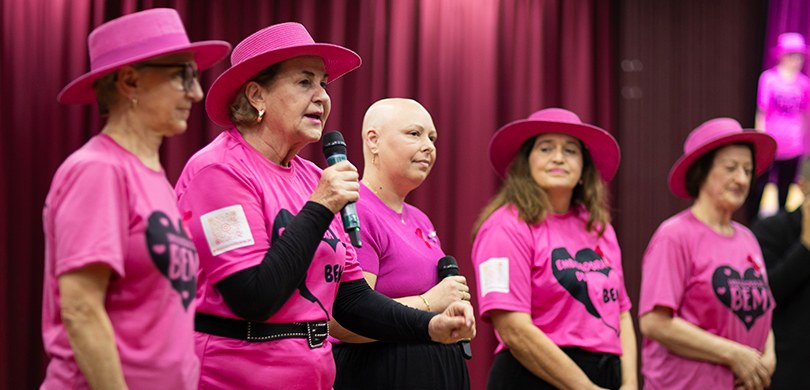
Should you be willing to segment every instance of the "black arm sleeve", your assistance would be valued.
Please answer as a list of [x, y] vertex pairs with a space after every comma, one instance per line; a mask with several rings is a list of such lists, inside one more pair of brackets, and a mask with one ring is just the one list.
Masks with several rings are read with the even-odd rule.
[[757, 222], [751, 229], [759, 241], [767, 268], [770, 287], [777, 305], [783, 304], [788, 300], [803, 286], [810, 281], [810, 251], [801, 242], [801, 209], [788, 214], [781, 213]]
[[228, 306], [236, 315], [250, 321], [262, 322], [279, 310], [305, 278], [317, 248], [334, 216], [331, 210], [318, 203], [309, 201], [290, 222], [268, 250], [260, 264], [237, 272], [219, 281], [216, 285]]
[[364, 278], [354, 281], [341, 283], [338, 292], [333, 308], [333, 317], [345, 328], [355, 333], [378, 340], [393, 342], [430, 342], [431, 338], [428, 332], [428, 325], [430, 321], [436, 314], [414, 309], [401, 304], [389, 298], [370, 288]]

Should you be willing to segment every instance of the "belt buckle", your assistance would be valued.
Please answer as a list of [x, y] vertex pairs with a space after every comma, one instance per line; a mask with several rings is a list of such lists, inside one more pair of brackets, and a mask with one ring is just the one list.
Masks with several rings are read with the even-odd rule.
[[[308, 344], [311, 349], [319, 348], [323, 346], [325, 341], [328, 334], [328, 322], [306, 322], [307, 338]], [[325, 328], [324, 332], [320, 334], [317, 332], [319, 328]]]

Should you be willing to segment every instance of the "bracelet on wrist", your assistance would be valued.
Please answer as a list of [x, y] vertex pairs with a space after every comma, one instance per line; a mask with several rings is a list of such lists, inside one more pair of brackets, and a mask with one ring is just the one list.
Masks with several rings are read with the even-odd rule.
[[431, 310], [430, 304], [429, 303], [427, 299], [421, 294], [417, 296], [423, 301], [423, 302], [426, 307], [426, 311], [430, 312]]

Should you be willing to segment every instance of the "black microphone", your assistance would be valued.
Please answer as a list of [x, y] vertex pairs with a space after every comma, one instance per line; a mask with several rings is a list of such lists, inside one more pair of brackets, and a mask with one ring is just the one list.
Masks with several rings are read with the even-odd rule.
[[[450, 276], [455, 276], [460, 275], [457, 263], [453, 256], [445, 256], [438, 261], [437, 268], [438, 276], [440, 280]], [[464, 358], [468, 360], [472, 358], [471, 346], [469, 341], [460, 341], [459, 344], [461, 347]]]
[[[347, 159], [347, 150], [344, 138], [340, 132], [336, 131], [331, 131], [323, 135], [323, 151], [329, 166], [336, 164]], [[360, 224], [354, 201], [345, 205], [341, 210], [341, 217], [345, 232], [349, 235], [352, 245], [358, 249], [362, 246], [360, 235]]]

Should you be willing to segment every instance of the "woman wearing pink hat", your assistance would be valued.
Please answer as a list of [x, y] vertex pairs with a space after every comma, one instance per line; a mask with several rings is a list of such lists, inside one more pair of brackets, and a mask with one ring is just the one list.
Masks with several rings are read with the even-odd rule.
[[759, 80], [756, 120], [756, 128], [771, 135], [777, 142], [776, 156], [771, 169], [757, 179], [746, 203], [746, 209], [749, 221], [753, 222], [758, 216], [763, 190], [769, 180], [771, 170], [776, 172], [777, 182], [779, 210], [785, 209], [789, 187], [795, 180], [800, 158], [806, 153], [805, 145], [810, 143], [810, 100], [810, 79], [802, 71], [807, 49], [803, 36], [797, 33], [784, 33], [779, 36], [777, 45], [773, 51], [779, 62], [776, 66], [763, 72]]
[[572, 112], [556, 108], [537, 111], [527, 119], [510, 123], [499, 130], [490, 142], [490, 158], [497, 173], [504, 179], [503, 187], [482, 212], [476, 228], [472, 257], [478, 280], [478, 303], [482, 317], [495, 325], [499, 342], [487, 389], [618, 388], [637, 388], [635, 335], [629, 311], [631, 305], [624, 286], [621, 253], [609, 216], [605, 183], [612, 179], [619, 165], [620, 151], [616, 140], [604, 130], [584, 123]]
[[756, 239], [747, 228], [731, 220], [733, 212], [742, 206], [755, 175], [764, 172], [774, 158], [776, 143], [770, 135], [743, 129], [734, 119], [718, 118], [706, 122], [691, 132], [684, 145], [684, 154], [674, 165], [669, 176], [669, 189], [678, 197], [695, 199], [692, 206], [663, 222], [652, 237], [643, 260], [639, 313], [641, 331], [645, 337], [642, 353], [642, 371], [647, 389], [691, 389], [696, 387], [710, 389], [762, 389], [768, 387], [776, 364], [771, 319], [774, 302], [769, 288], [761, 251]]
[[341, 46], [314, 42], [302, 24], [282, 23], [256, 32], [237, 45], [232, 54], [232, 66], [213, 83], [205, 105], [210, 119], [229, 128], [190, 159], [182, 173], [175, 190], [200, 256], [197, 297], [196, 334], [197, 352], [202, 362], [200, 388], [279, 389], [330, 389], [334, 383], [335, 367], [327, 336], [328, 322], [333, 317], [350, 330], [383, 341], [436, 341], [448, 343], [474, 336], [474, 320], [469, 303], [456, 302], [439, 315], [407, 308], [370, 289], [357, 262], [356, 254], [335, 213], [359, 196], [358, 170], [346, 160], [323, 170], [297, 155], [303, 147], [319, 140], [332, 105], [325, 85], [361, 65], [359, 55]]
[[231, 46], [222, 40], [190, 43], [178, 14], [174, 9], [153, 9], [117, 18], [96, 28], [88, 37], [91, 71], [74, 80], [59, 93], [58, 100], [63, 103], [97, 103], [107, 121], [100, 134], [92, 138], [62, 164], [56, 173], [44, 206], [43, 219], [46, 242], [46, 256], [43, 301], [43, 343], [50, 360], [42, 389], [145, 389], [150, 388], [197, 389], [200, 363], [194, 353], [193, 324], [197, 253], [183, 225], [172, 189], [159, 162], [159, 149], [163, 138], [185, 132], [191, 105], [204, 97], [196, 73], [209, 67], [226, 56]]

